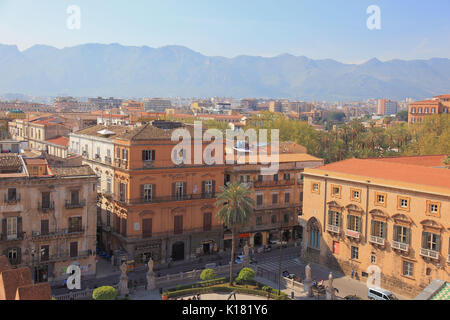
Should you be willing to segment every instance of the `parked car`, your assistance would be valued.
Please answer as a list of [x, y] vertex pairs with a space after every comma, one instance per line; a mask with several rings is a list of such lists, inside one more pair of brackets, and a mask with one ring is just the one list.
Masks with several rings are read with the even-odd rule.
[[244, 262], [244, 259], [245, 255], [240, 255], [236, 257], [235, 262], [235, 263], [239, 264]]
[[387, 290], [379, 288], [373, 287], [372, 287], [368, 289], [368, 298], [372, 300], [398, 300], [398, 298], [391, 292]]

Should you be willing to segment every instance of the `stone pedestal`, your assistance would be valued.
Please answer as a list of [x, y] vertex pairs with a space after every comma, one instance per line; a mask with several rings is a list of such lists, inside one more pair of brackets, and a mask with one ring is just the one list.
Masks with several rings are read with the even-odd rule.
[[152, 290], [156, 289], [156, 284], [154, 275], [152, 272], [151, 276], [149, 273], [147, 276], [147, 290]]
[[124, 262], [121, 267], [121, 270], [122, 272], [119, 284], [119, 295], [122, 296], [129, 294], [128, 283], [127, 270], [127, 266]]
[[305, 280], [304, 283], [304, 292], [306, 293], [307, 297], [313, 297], [312, 284], [312, 280]]

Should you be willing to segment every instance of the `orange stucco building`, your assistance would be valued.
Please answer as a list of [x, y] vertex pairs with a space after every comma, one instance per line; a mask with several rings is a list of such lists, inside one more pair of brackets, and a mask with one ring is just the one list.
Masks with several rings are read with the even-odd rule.
[[304, 196], [303, 219], [307, 226], [303, 242], [302, 254], [305, 259], [312, 260], [337, 269], [349, 275], [353, 274], [362, 281], [367, 281], [370, 272], [369, 267], [376, 266], [380, 268], [382, 287], [404, 295], [414, 297], [435, 279], [450, 280], [449, 216], [450, 208], [450, 172], [443, 164], [444, 156], [432, 156], [377, 159], [351, 159], [327, 165], [314, 169], [306, 169], [304, 173]]
[[[171, 122], [156, 121], [151, 124], [133, 128], [114, 138], [114, 195], [109, 204], [111, 211], [105, 214], [113, 214], [105, 219], [111, 227], [110, 245], [112, 250], [121, 249], [128, 254], [128, 259], [132, 259], [137, 263], [146, 262], [151, 256], [155, 261], [163, 263], [168, 261], [187, 260], [216, 252], [223, 248], [223, 227], [216, 217], [215, 194], [220, 186], [224, 186], [224, 165], [206, 165], [202, 160], [201, 164], [174, 164], [171, 158], [173, 149], [178, 143], [171, 140], [172, 132], [181, 126], [186, 129], [194, 136], [192, 127]], [[194, 163], [194, 144], [200, 145], [203, 150], [210, 143], [194, 141], [191, 146], [192, 163]], [[177, 155], [186, 157], [188, 153]]]

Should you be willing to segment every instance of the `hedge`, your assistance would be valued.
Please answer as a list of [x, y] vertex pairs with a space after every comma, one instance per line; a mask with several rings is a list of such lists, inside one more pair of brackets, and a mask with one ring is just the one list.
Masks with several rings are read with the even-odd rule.
[[166, 290], [168, 292], [178, 291], [187, 289], [200, 288], [213, 286], [215, 285], [227, 283], [229, 281], [229, 277], [222, 277], [224, 278], [213, 279], [215, 280], [202, 281], [194, 284], [179, 286]]
[[93, 292], [92, 296], [94, 300], [113, 300], [116, 298], [117, 294], [117, 292], [115, 288], [110, 286], [104, 286], [102, 287], [96, 288]]
[[[179, 290], [178, 291], [166, 292], [168, 298], [173, 298], [177, 297], [193, 295], [197, 294], [216, 293], [230, 293], [234, 291], [238, 293], [255, 295], [267, 297], [267, 292], [265, 291], [255, 289], [238, 287], [232, 287], [224, 285], [217, 285], [219, 286], [214, 286], [198, 288], [194, 288]], [[282, 291], [279, 297], [277, 294], [271, 293], [269, 298], [276, 300], [287, 300], [288, 296], [284, 293]]]
[[200, 277], [201, 280], [208, 281], [216, 279], [216, 274], [214, 270], [212, 269], [204, 269], [201, 274]]

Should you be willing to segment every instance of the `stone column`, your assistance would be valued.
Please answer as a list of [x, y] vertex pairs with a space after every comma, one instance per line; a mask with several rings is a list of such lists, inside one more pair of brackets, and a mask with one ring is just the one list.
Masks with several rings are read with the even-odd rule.
[[306, 276], [304, 282], [304, 291], [307, 295], [309, 297], [313, 297], [312, 286], [311, 268], [309, 264], [305, 267], [305, 274]]
[[156, 287], [155, 280], [155, 276], [153, 270], [154, 263], [152, 258], [151, 257], [148, 263], [148, 267], [149, 269], [147, 275], [147, 290], [154, 290]]
[[121, 275], [119, 286], [119, 295], [122, 296], [129, 294], [128, 283], [127, 271], [127, 267], [126, 263], [123, 263], [121, 267], [122, 274]]
[[326, 293], [326, 299], [329, 300], [335, 300], [335, 289], [333, 285], [333, 276], [331, 272], [330, 271], [328, 284], [327, 288]]

